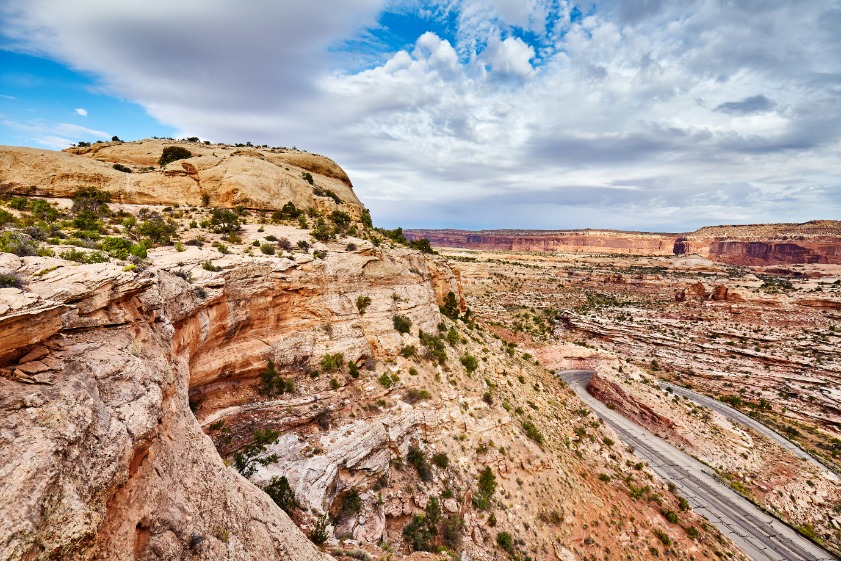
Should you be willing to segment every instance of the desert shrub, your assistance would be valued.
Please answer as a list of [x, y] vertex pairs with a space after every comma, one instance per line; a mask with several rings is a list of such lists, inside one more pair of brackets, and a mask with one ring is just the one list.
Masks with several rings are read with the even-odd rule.
[[216, 272], [220, 270], [220, 268], [215, 266], [208, 260], [207, 260], [202, 263], [202, 269], [212, 272]]
[[666, 533], [659, 529], [654, 528], [653, 532], [658, 538], [662, 544], [667, 546], [671, 544], [671, 539]]
[[85, 252], [72, 248], [70, 250], [62, 252], [59, 256], [63, 259], [80, 263], [87, 264], [108, 262], [109, 258], [107, 255], [98, 251]]
[[510, 533], [504, 531], [498, 533], [496, 537], [496, 543], [504, 550], [509, 554], [513, 554], [514, 546], [513, 539]]
[[340, 382], [336, 378], [332, 378], [329, 383], [330, 387], [332, 390], [336, 390], [340, 388], [341, 386]]
[[282, 510], [291, 516], [294, 510], [300, 507], [300, 506], [286, 476], [280, 477], [272, 477], [269, 483], [263, 489]]
[[449, 343], [451, 347], [455, 347], [458, 343], [459, 337], [457, 332], [453, 326], [447, 332], [447, 343]]
[[210, 224], [216, 233], [220, 233], [229, 234], [238, 232], [240, 230], [241, 224], [239, 216], [234, 212], [228, 209], [217, 208], [212, 211]]
[[680, 510], [684, 511], [688, 511], [691, 507], [688, 500], [684, 497], [678, 497]]
[[277, 243], [278, 247], [283, 250], [287, 251], [291, 251], [293, 248], [293, 246], [289, 239], [285, 237], [281, 238], [277, 241]]
[[260, 249], [263, 254], [268, 255], [274, 255], [275, 253], [275, 248], [272, 244], [266, 243], [260, 245]]
[[425, 389], [410, 388], [406, 392], [403, 398], [403, 401], [412, 404], [432, 398], [429, 391]]
[[430, 254], [434, 254], [436, 253], [431, 246], [429, 240], [425, 238], [409, 241], [409, 246], [415, 249], [419, 250], [424, 253]]
[[158, 164], [162, 167], [172, 162], [182, 159], [192, 158], [192, 153], [185, 148], [178, 146], [167, 146], [163, 148], [162, 153], [159, 159]]
[[496, 478], [490, 466], [486, 466], [484, 470], [480, 474], [478, 482], [478, 491], [473, 500], [475, 507], [484, 510], [490, 509], [492, 498], [497, 486]]
[[490, 391], [485, 391], [482, 397], [482, 398], [485, 403], [489, 405], [493, 405], [493, 399], [492, 395]]
[[327, 251], [323, 250], [314, 250], [313, 253], [313, 257], [321, 260], [325, 259], [327, 255]]
[[336, 238], [332, 228], [327, 224], [323, 218], [319, 217], [316, 221], [312, 231], [310, 233], [313, 238], [318, 241], [326, 242]]
[[458, 319], [459, 315], [459, 308], [458, 301], [453, 291], [449, 291], [444, 300], [443, 305], [440, 310], [444, 315], [454, 320]]
[[447, 454], [443, 452], [439, 452], [432, 456], [432, 463], [438, 467], [444, 469], [448, 467], [449, 463], [449, 459]]
[[356, 363], [352, 361], [348, 361], [348, 374], [353, 378], [358, 378], [359, 376], [359, 369]]
[[277, 372], [275, 364], [272, 360], [268, 360], [266, 369], [261, 372], [260, 379], [260, 393], [266, 396], [271, 397], [293, 391], [293, 385], [291, 381], [287, 381]]
[[425, 454], [418, 447], [410, 446], [406, 457], [407, 463], [413, 466], [416, 470], [421, 480], [428, 483], [432, 478], [432, 473], [429, 462]]
[[378, 382], [384, 387], [387, 388], [391, 388], [394, 384], [394, 380], [390, 377], [388, 373], [384, 373], [378, 378]]
[[699, 532], [694, 526], [690, 526], [686, 528], [686, 532], [689, 537], [694, 540], [695, 539], [699, 536]]
[[329, 537], [328, 529], [330, 524], [330, 520], [328, 514], [324, 514], [318, 518], [314, 529], [310, 536], [312, 542], [317, 545], [321, 545], [326, 542]]
[[462, 364], [467, 372], [470, 373], [474, 372], [478, 367], [478, 363], [477, 359], [473, 356], [469, 354], [464, 354], [460, 359], [461, 364]]
[[12, 273], [0, 273], [0, 288], [7, 288], [12, 287], [17, 288], [21, 286], [21, 280], [16, 274]]
[[76, 216], [83, 211], [87, 211], [98, 216], [108, 215], [111, 212], [107, 205], [110, 201], [110, 194], [94, 187], [84, 187], [77, 190], [74, 194], [72, 198], [73, 203], [70, 211]]
[[275, 454], [262, 458], [258, 456], [265, 451], [266, 445], [273, 443], [279, 438], [280, 432], [275, 430], [267, 429], [257, 429], [254, 434], [254, 442], [243, 447], [241, 451], [235, 454], [234, 459], [234, 465], [236, 470], [245, 477], [249, 477], [255, 473], [258, 465], [267, 465], [271, 463], [277, 462], [278, 458]]
[[334, 371], [338, 370], [342, 368], [344, 364], [344, 357], [343, 353], [339, 353], [331, 354], [328, 353], [323, 356], [320, 364], [322, 369], [325, 373]]
[[0, 226], [4, 226], [9, 224], [13, 224], [17, 223], [17, 218], [13, 214], [9, 212], [4, 209], [0, 209]]
[[432, 541], [433, 535], [429, 525], [424, 514], [416, 514], [405, 528], [404, 526], [403, 535], [404, 539], [412, 551], [432, 551], [433, 547]]
[[419, 330], [419, 339], [424, 348], [424, 357], [430, 360], [435, 361], [442, 365], [446, 362], [447, 357], [444, 342], [440, 336], [425, 333], [423, 330]]
[[16, 210], [23, 211], [27, 209], [28, 205], [28, 198], [19, 196], [18, 197], [14, 197], [8, 202], [8, 206]]
[[349, 214], [345, 212], [336, 210], [331, 213], [330, 217], [331, 221], [341, 228], [346, 228], [351, 222], [351, 218]]
[[402, 347], [399, 352], [402, 357], [407, 358], [411, 358], [417, 356], [417, 348], [413, 345], [408, 345]]
[[271, 218], [273, 222], [278, 222], [289, 219], [297, 219], [302, 213], [291, 201], [284, 204], [280, 211], [276, 211], [272, 214]]
[[126, 166], [119, 163], [115, 163], [112, 167], [116, 170], [125, 173], [132, 173], [132, 169]]
[[671, 523], [676, 525], [679, 521], [679, 517], [677, 513], [673, 511], [669, 510], [667, 511], [662, 511], [662, 515]]
[[127, 260], [131, 254], [141, 259], [147, 257], [147, 248], [141, 244], [134, 244], [130, 241], [119, 237], [106, 237], [102, 242], [102, 249], [111, 256], [118, 259]]
[[314, 185], [314, 181], [312, 176], [311, 173], [305, 171], [304, 173], [303, 171], [301, 176], [305, 181], [311, 185]]
[[325, 189], [323, 196], [325, 196], [331, 199], [337, 204], [343, 204], [343, 200], [332, 190], [328, 189], [326, 191]]
[[394, 315], [393, 318], [393, 326], [399, 333], [404, 334], [409, 333], [411, 326], [412, 322], [408, 317], [401, 315]]
[[524, 430], [528, 438], [540, 444], [544, 443], [544, 438], [542, 434], [536, 426], [531, 421], [525, 420], [522, 424]]
[[37, 254], [37, 247], [30, 236], [19, 232], [6, 231], [0, 234], [0, 252], [11, 253], [23, 257]]
[[371, 303], [371, 298], [367, 296], [361, 295], [356, 298], [356, 306], [360, 314], [363, 315]]
[[139, 224], [136, 228], [137, 234], [146, 238], [152, 243], [156, 245], [170, 245], [177, 232], [177, 224], [171, 219], [164, 219], [159, 213], [155, 212], [150, 214], [148, 218]]
[[358, 490], [353, 490], [343, 497], [341, 506], [340, 517], [346, 518], [357, 514], [361, 509], [362, 503]]
[[56, 209], [46, 201], [40, 199], [36, 199], [30, 202], [30, 210], [33, 215], [40, 220], [47, 222], [53, 222], [58, 218], [60, 214], [57, 209]]
[[308, 252], [310, 248], [310, 244], [305, 240], [299, 240], [296, 245], [300, 249], [305, 253], [309, 253]]

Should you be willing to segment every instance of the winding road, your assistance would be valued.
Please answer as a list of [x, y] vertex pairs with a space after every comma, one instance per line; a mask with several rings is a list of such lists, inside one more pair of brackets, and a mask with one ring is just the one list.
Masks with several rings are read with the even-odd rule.
[[586, 386], [593, 374], [593, 370], [567, 370], [557, 372], [584, 402], [615, 431], [626, 444], [634, 447], [636, 454], [649, 463], [650, 468], [664, 480], [673, 482], [695, 511], [705, 517], [755, 561], [835, 561], [835, 557], [778, 520], [765, 513], [731, 489], [715, 479], [710, 468], [611, 409], [587, 393]]

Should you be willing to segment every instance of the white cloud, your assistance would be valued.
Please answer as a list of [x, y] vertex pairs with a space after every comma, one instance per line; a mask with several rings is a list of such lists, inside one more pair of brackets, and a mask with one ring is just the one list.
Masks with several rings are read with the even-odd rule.
[[88, 112], [86, 109], [82, 108], [77, 108], [73, 111], [77, 114], [81, 116], [86, 117], [88, 116]]
[[330, 155], [346, 168], [376, 219], [396, 223], [526, 227], [602, 226], [679, 229], [719, 221], [803, 220], [841, 213], [841, 200], [833, 194], [841, 184], [841, 80], [840, 11], [831, 0], [811, 4], [808, 11], [786, 2], [759, 4], [751, 8], [705, 0], [684, 4], [645, 0], [599, 6], [580, 22], [570, 22], [570, 4], [554, 0], [494, 0], [406, 1], [436, 14], [456, 13], [457, 29], [451, 41], [433, 33], [421, 33], [412, 48], [383, 56], [384, 63], [359, 71], [342, 71], [330, 50], [374, 25], [387, 0], [332, 0], [290, 8], [285, 3], [235, 5], [220, 1], [115, 3], [98, 0], [86, 11], [56, 0], [6, 2], [4, 31], [29, 51], [42, 52], [100, 76], [108, 91], [142, 103], [153, 116], [206, 139], [294, 145]]

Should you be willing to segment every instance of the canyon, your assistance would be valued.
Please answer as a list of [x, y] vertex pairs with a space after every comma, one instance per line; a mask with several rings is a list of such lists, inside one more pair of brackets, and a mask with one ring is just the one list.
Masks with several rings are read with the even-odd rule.
[[488, 250], [579, 253], [606, 253], [659, 256], [696, 254], [714, 261], [736, 265], [799, 264], [810, 263], [841, 264], [841, 221], [822, 220], [796, 224], [721, 226], [702, 228], [692, 233], [682, 234], [631, 232], [604, 230], [539, 231], [535, 230], [494, 230], [480, 231], [407, 229], [404, 233], [408, 239], [427, 238], [434, 246]]
[[[342, 169], [327, 159], [295, 150], [156, 139], [99, 144], [60, 152], [0, 147], [0, 282], [0, 556], [4, 559], [473, 559], [580, 559], [749, 559], [619, 441], [612, 429], [588, 415], [588, 409], [553, 372], [563, 363], [598, 363], [601, 375], [618, 377], [623, 362], [608, 353], [576, 345], [579, 335], [602, 328], [560, 316], [544, 340], [501, 328], [490, 298], [513, 298], [484, 283], [477, 256], [425, 254], [373, 225]], [[191, 155], [155, 167], [166, 148], [175, 146]], [[823, 418], [830, 414], [820, 401], [803, 410]], [[820, 303], [803, 310], [834, 313]], [[536, 296], [524, 286], [517, 301]]]

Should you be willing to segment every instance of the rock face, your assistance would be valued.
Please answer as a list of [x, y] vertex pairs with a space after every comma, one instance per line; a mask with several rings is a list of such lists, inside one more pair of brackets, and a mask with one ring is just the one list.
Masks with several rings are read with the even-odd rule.
[[814, 221], [801, 224], [788, 224], [704, 227], [688, 235], [592, 230], [558, 231], [519, 231], [501, 230], [473, 232], [458, 230], [407, 230], [403, 233], [410, 239], [428, 238], [433, 245], [441, 247], [455, 247], [484, 250], [601, 253], [619, 253], [635, 255], [699, 255], [713, 261], [735, 265], [757, 265], [811, 263], [841, 264], [841, 221]]
[[409, 239], [427, 238], [434, 246], [492, 250], [566, 252], [586, 252], [623, 253], [653, 255], [667, 255], [671, 253], [674, 235], [594, 230], [552, 231], [532, 231], [496, 230], [475, 232], [459, 230], [405, 230], [404, 234]]
[[[60, 555], [62, 559], [262, 558], [319, 559], [324, 557], [268, 497], [224, 465], [187, 405], [188, 397], [218, 401], [233, 371], [242, 378], [272, 358], [283, 369], [340, 346], [348, 356], [370, 357], [399, 348], [401, 339], [391, 326], [391, 315], [399, 311], [430, 332], [439, 321], [438, 304], [424, 258], [415, 252], [381, 250], [367, 254], [335, 255], [322, 262], [257, 259], [229, 257], [224, 270], [216, 275], [202, 271], [200, 253], [179, 255], [182, 270], [194, 269], [206, 291], [202, 298], [191, 284], [156, 266], [140, 274], [109, 264], [70, 266], [58, 259], [28, 257], [18, 261], [17, 273], [28, 277], [27, 292], [15, 288], [2, 289], [7, 312], [0, 319], [0, 353], [4, 358], [6, 378], [1, 378], [0, 454], [2, 559]], [[335, 446], [315, 469], [322, 475], [303, 495], [311, 503], [324, 504], [328, 486], [335, 494], [338, 465], [347, 453], [364, 454], [366, 441], [373, 449], [394, 427], [364, 438], [351, 433], [347, 447]], [[361, 292], [373, 299], [363, 319], [352, 303]], [[396, 433], [411, 431], [418, 423], [409, 415], [398, 417], [406, 427]], [[448, 269], [439, 263], [435, 267], [441, 285]], [[331, 321], [336, 342], [321, 327]], [[53, 267], [57, 269], [34, 278], [27, 275]], [[291, 458], [296, 447], [282, 447]]]
[[676, 432], [674, 422], [670, 419], [660, 414], [647, 405], [638, 401], [616, 384], [595, 373], [586, 387], [588, 392], [599, 400], [613, 408], [627, 418], [646, 428], [654, 434], [662, 435], [669, 432], [671, 439], [685, 444], [683, 437]]
[[[278, 209], [287, 201], [303, 209], [313, 207], [323, 211], [342, 210], [359, 220], [363, 208], [347, 176], [339, 166], [325, 157], [287, 149], [246, 148], [164, 140], [145, 140], [125, 143], [100, 143], [84, 148], [72, 148], [62, 152], [20, 147], [0, 147], [0, 190], [7, 193], [69, 198], [78, 188], [93, 186], [111, 193], [113, 202], [140, 204], [175, 204], [223, 206], [232, 207], [237, 205], [258, 209]], [[190, 150], [193, 157], [172, 162], [161, 168], [156, 165], [164, 147], [177, 146]], [[134, 172], [126, 173], [114, 169], [115, 162]], [[326, 194], [329, 189], [343, 202], [338, 203]], [[306, 172], [312, 177], [312, 185], [303, 177]]]

